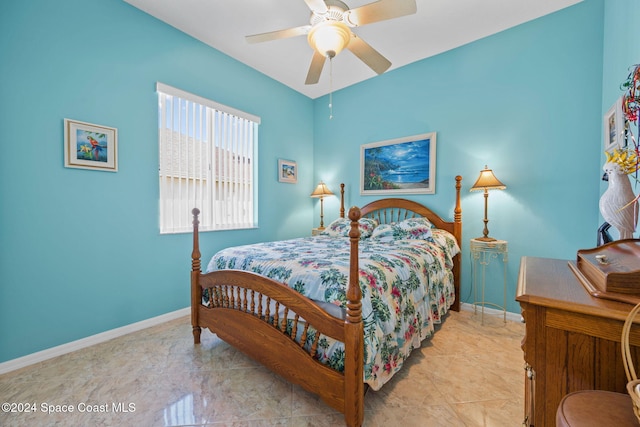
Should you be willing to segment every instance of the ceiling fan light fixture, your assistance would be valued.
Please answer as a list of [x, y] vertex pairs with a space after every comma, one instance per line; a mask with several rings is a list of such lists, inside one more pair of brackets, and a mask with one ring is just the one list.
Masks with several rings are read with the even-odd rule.
[[331, 20], [327, 20], [318, 23], [312, 27], [308, 34], [308, 42], [312, 48], [323, 55], [332, 58], [337, 55], [349, 44], [351, 36], [351, 32], [349, 28], [345, 23]]

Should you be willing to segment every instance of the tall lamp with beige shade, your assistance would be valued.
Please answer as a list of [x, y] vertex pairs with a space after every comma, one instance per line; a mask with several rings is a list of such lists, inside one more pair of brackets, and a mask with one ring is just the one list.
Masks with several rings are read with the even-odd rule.
[[470, 190], [473, 191], [484, 190], [484, 225], [483, 236], [475, 239], [481, 241], [495, 241], [496, 239], [488, 235], [489, 231], [487, 226], [488, 222], [487, 211], [488, 213], [488, 191], [498, 189], [503, 190], [507, 188], [502, 182], [497, 179], [492, 170], [487, 166], [480, 172], [480, 176]]
[[315, 198], [320, 198], [320, 227], [315, 230], [324, 230], [323, 213], [323, 199], [326, 197], [332, 196], [334, 195], [328, 188], [324, 182], [320, 181], [320, 182], [313, 192], [311, 193], [310, 197]]

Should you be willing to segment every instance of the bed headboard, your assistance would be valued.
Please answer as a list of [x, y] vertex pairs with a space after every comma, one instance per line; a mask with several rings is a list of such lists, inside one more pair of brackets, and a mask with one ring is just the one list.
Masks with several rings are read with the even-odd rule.
[[454, 221], [447, 221], [427, 207], [419, 203], [409, 200], [398, 198], [391, 198], [376, 200], [360, 208], [362, 217], [367, 217], [375, 219], [382, 224], [386, 224], [394, 222], [399, 222], [405, 219], [419, 217], [425, 217], [438, 228], [446, 230], [452, 233], [461, 245], [461, 211], [460, 193], [462, 176], [456, 176], [456, 182], [455, 186], [456, 190], [454, 216]]
[[[462, 176], [455, 176], [455, 200], [454, 217], [453, 221], [447, 221], [427, 207], [417, 202], [399, 198], [387, 198], [374, 201], [360, 208], [361, 216], [376, 219], [379, 223], [384, 224], [401, 221], [405, 219], [419, 217], [425, 217], [436, 227], [450, 232], [456, 239], [460, 247], [462, 247], [462, 213], [460, 195]], [[451, 309], [458, 311], [460, 302], [459, 296], [460, 286], [460, 253], [454, 257], [454, 266], [453, 270], [456, 293], [456, 300]]]

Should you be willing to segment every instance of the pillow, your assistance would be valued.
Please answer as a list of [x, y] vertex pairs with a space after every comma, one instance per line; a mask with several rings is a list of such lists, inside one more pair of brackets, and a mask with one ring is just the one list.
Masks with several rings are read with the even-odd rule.
[[404, 220], [398, 223], [384, 224], [380, 225], [373, 231], [372, 238], [389, 241], [393, 240], [408, 239], [416, 239], [427, 240], [432, 238], [432, 224], [425, 218], [419, 217], [421, 218], [412, 218]]
[[[348, 237], [351, 226], [351, 221], [347, 218], [338, 218], [331, 223], [319, 234], [334, 237]], [[361, 235], [360, 238], [362, 239], [370, 237], [378, 224], [377, 220], [369, 218], [361, 218], [359, 221], [359, 227]]]
[[374, 239], [389, 241], [395, 240], [394, 228], [392, 224], [382, 224], [375, 228], [372, 234], [371, 238]]

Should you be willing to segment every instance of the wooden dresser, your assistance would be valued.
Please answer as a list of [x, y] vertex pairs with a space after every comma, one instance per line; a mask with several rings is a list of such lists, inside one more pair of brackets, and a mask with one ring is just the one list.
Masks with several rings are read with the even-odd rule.
[[[525, 385], [524, 426], [555, 427], [555, 414], [560, 401], [564, 395], [577, 390], [596, 389], [625, 392], [627, 381], [623, 365], [620, 341], [623, 324], [633, 305], [592, 297], [578, 280], [568, 266], [568, 260], [523, 257], [521, 261], [516, 300], [520, 303], [523, 317], [526, 323], [526, 330], [522, 345], [525, 363]], [[640, 364], [640, 325], [633, 327], [630, 339], [636, 370]]]

